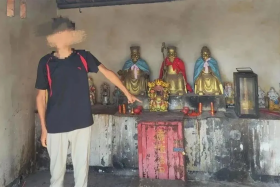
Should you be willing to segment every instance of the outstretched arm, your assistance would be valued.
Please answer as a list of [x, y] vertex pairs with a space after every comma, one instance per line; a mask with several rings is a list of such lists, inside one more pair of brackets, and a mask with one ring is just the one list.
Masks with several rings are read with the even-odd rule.
[[111, 82], [116, 86], [125, 94], [127, 98], [129, 103], [132, 103], [136, 101], [141, 102], [141, 101], [131, 94], [129, 92], [125, 87], [121, 81], [116, 74], [112, 71], [108, 69], [102, 64], [101, 63], [98, 67], [99, 71]]

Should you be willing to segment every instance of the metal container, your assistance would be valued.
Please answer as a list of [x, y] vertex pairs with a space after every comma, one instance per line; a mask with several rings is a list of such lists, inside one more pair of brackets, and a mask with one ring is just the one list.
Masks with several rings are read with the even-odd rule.
[[259, 118], [259, 113], [258, 92], [258, 78], [257, 74], [254, 73], [251, 68], [236, 68], [237, 72], [234, 72], [233, 77], [234, 77], [235, 101], [235, 112], [238, 117], [243, 118]]

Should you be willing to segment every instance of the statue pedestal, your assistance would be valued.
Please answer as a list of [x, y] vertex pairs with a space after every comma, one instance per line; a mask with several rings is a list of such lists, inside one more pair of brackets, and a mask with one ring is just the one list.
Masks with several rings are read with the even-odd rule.
[[197, 110], [198, 108], [199, 103], [202, 103], [202, 110], [205, 111], [210, 111], [211, 109], [211, 102], [213, 102], [215, 112], [216, 111], [226, 112], [226, 106], [225, 99], [224, 95], [217, 95], [219, 96], [212, 95], [214, 96], [206, 95], [200, 96], [193, 94], [188, 94], [185, 96], [184, 105], [185, 107], [189, 107], [190, 110]]
[[169, 96], [169, 100], [168, 101], [169, 103], [168, 110], [174, 111], [175, 110], [182, 110], [184, 106], [185, 96]]
[[213, 102], [214, 106], [214, 110], [219, 111], [225, 112], [226, 110], [226, 106], [225, 99], [224, 95], [212, 96], [209, 95], [201, 96], [193, 94], [187, 94], [183, 96], [169, 96], [169, 110], [182, 110], [184, 106], [185, 107], [189, 107], [190, 110], [197, 110], [200, 102], [202, 103], [202, 110], [205, 111], [210, 111], [211, 109], [211, 102]]
[[[147, 96], [136, 96], [138, 99], [142, 101], [142, 103], [138, 102], [136, 102], [135, 101], [134, 106], [142, 106], [144, 110], [149, 110], [149, 97]], [[127, 99], [126, 96], [119, 96], [118, 101], [119, 104], [127, 103]]]

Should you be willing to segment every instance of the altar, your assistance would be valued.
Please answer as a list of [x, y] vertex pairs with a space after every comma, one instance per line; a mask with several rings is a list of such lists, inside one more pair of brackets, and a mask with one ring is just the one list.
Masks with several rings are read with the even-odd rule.
[[[116, 172], [129, 171], [124, 174], [136, 174], [141, 178], [179, 180], [218, 180], [237, 181], [258, 180], [279, 178], [280, 168], [280, 139], [277, 134], [280, 129], [280, 115], [279, 94], [272, 87], [267, 94], [258, 86], [258, 75], [250, 68], [236, 68], [237, 72], [233, 72], [233, 82], [223, 82], [217, 61], [212, 57], [208, 47], [202, 47], [200, 56], [195, 63], [193, 79], [193, 88], [188, 82], [186, 74], [186, 67], [184, 61], [178, 57], [176, 46], [165, 47], [165, 42], [162, 46], [163, 61], [161, 66], [159, 78], [150, 81], [151, 72], [147, 62], [141, 57], [139, 45], [130, 47], [131, 57], [124, 64], [122, 69], [117, 72], [125, 88], [120, 89], [116, 86], [112, 94], [112, 104], [110, 98], [110, 85], [104, 82], [100, 89], [101, 103], [96, 101], [96, 89], [93, 84], [93, 80], [89, 78], [89, 89], [93, 119], [89, 166], [104, 171], [112, 171]], [[40, 124], [37, 112], [35, 118], [36, 133], [37, 165], [39, 169], [49, 169], [49, 160], [47, 150], [40, 145]], [[68, 169], [72, 168], [70, 145], [67, 163]], [[128, 103], [127, 99], [134, 95], [140, 102]], [[164, 52], [166, 48], [166, 57]]]
[[[280, 117], [275, 115], [261, 114], [259, 119], [239, 119], [232, 110], [217, 112], [214, 117], [207, 111], [203, 112], [200, 116], [194, 117], [185, 116], [182, 112], [170, 112], [166, 113], [154, 112], [144, 112], [139, 115], [123, 114], [119, 114], [116, 107], [95, 105], [93, 108], [94, 125], [92, 127], [92, 133], [90, 157], [90, 166], [104, 169], [109, 168], [113, 168], [118, 171], [127, 170], [142, 177], [149, 177], [144, 175], [154, 170], [155, 171], [161, 169], [157, 167], [150, 168], [144, 172], [145, 166], [145, 162], [139, 153], [139, 134], [139, 124], [148, 122], [156, 124], [158, 122], [166, 121], [171, 123], [178, 122], [182, 124], [182, 148], [180, 144], [176, 146], [173, 145], [167, 150], [177, 154], [175, 161], [171, 159], [167, 162], [174, 162], [168, 167], [177, 166], [183, 166], [183, 172], [181, 169], [181, 174], [175, 175], [174, 179], [179, 179], [183, 180], [183, 174], [186, 180], [194, 179], [194, 180], [214, 178], [218, 180], [236, 180], [243, 181], [250, 177], [255, 180], [259, 180], [265, 176], [275, 177], [279, 176], [280, 170], [280, 140], [277, 134], [280, 129]], [[35, 113], [37, 165], [38, 169], [48, 169], [49, 165], [49, 159], [46, 149], [41, 146], [40, 139], [40, 124], [38, 114]], [[172, 179], [172, 176], [167, 176], [160, 174], [155, 174], [150, 177]], [[71, 155], [69, 150], [67, 162], [68, 169], [72, 167]], [[150, 148], [151, 154], [157, 154], [158, 152]], [[152, 159], [156, 165], [158, 159]], [[131, 170], [137, 170], [136, 174]]]

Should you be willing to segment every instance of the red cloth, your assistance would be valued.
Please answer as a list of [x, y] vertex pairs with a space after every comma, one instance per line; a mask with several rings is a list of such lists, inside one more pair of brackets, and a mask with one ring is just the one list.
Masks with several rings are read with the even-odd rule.
[[177, 73], [181, 73], [183, 76], [186, 83], [186, 90], [187, 88], [188, 92], [192, 92], [191, 93], [193, 92], [192, 88], [188, 82], [187, 83], [186, 71], [184, 63], [180, 58], [176, 57], [173, 62], [170, 62], [168, 56], [162, 64], [160, 71], [159, 79], [162, 79], [164, 72], [164, 63], [166, 63], [166, 66], [168, 66], [172, 65], [174, 71], [175, 69]]

